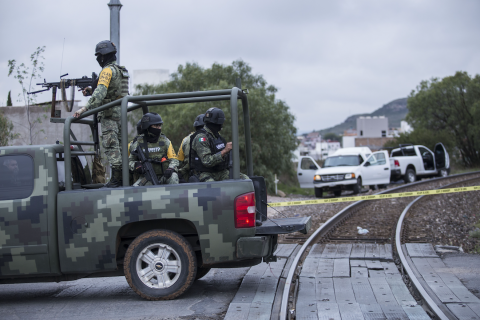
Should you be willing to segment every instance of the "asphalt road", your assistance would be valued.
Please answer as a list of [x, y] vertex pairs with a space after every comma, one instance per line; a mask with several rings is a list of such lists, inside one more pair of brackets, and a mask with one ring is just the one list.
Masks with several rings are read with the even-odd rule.
[[127, 320], [132, 319], [197, 319], [201, 320], [212, 319], [222, 319], [238, 289], [242, 280], [249, 268], [238, 268], [234, 269], [212, 269], [204, 278], [197, 280], [188, 292], [175, 300], [169, 301], [149, 301], [141, 299], [129, 286], [124, 277], [118, 277], [76, 280], [71, 282], [0, 285], [0, 319], [4, 320], [17, 319], [66, 319], [70, 320], [119, 319]]

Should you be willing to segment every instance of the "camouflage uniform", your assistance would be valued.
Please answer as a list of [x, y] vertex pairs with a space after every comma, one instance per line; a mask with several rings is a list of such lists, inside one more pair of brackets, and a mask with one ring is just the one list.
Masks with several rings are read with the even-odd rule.
[[[214, 134], [208, 127], [204, 127], [194, 138], [192, 142], [192, 148], [196, 153], [203, 166], [207, 168], [211, 168], [212, 172], [206, 172], [195, 168], [195, 174], [198, 175], [199, 180], [203, 182], [220, 181], [229, 179], [229, 171], [227, 165], [228, 157], [221, 157], [221, 150], [223, 150], [224, 146], [217, 152], [213, 153], [210, 141], [216, 139]], [[240, 179], [248, 179], [248, 177], [240, 172]], [[195, 159], [191, 160], [195, 162]], [[222, 139], [219, 135], [220, 140]]]
[[[112, 61], [105, 66], [100, 74], [97, 88], [94, 91], [85, 108], [88, 110], [94, 109], [112, 101], [122, 98], [128, 94], [128, 75], [127, 70], [123, 67], [116, 65], [116, 61]], [[106, 155], [112, 170], [121, 170], [122, 165], [121, 158], [121, 124], [120, 120], [121, 106], [116, 106], [112, 108], [98, 113], [98, 119], [101, 124], [102, 138], [102, 144]]]
[[[152, 163], [154, 169], [161, 184], [178, 184], [179, 180], [177, 172], [173, 173], [171, 177], [167, 179], [163, 176], [163, 172], [168, 168], [172, 168], [176, 171], [179, 163], [175, 152], [169, 139], [164, 134], [160, 134], [158, 142], [154, 143], [147, 143], [148, 149], [148, 155], [145, 149], [144, 150], [145, 156], [150, 159], [160, 161], [164, 158], [167, 159], [162, 164]], [[131, 171], [135, 171], [135, 162], [140, 161], [136, 154], [137, 146], [143, 144], [144, 135], [140, 134], [130, 145], [129, 168]], [[140, 174], [139, 179], [145, 178]]]
[[179, 177], [185, 179], [183, 180], [188, 181], [190, 168], [189, 162], [190, 142], [191, 135], [195, 133], [193, 132], [187, 136], [183, 139], [178, 153], [177, 158], [179, 162], [178, 171]]

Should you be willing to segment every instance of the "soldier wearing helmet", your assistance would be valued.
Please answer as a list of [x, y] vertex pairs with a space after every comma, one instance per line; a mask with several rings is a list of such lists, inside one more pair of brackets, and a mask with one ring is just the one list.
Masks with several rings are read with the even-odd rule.
[[178, 184], [179, 180], [177, 172], [178, 162], [176, 154], [169, 139], [161, 132], [163, 121], [160, 115], [152, 112], [153, 113], [147, 113], [143, 116], [137, 129], [139, 134], [131, 143], [129, 151], [129, 168], [138, 178], [137, 182], [133, 185], [145, 185], [150, 183], [144, 177], [144, 172], [142, 164], [137, 155], [137, 147], [141, 147], [146, 157], [151, 162], [158, 179], [161, 184]]
[[188, 181], [190, 168], [189, 162], [190, 144], [190, 139], [193, 134], [204, 128], [204, 114], [199, 114], [196, 118], [193, 124], [195, 131], [191, 133], [183, 139], [180, 147], [178, 153], [179, 167], [179, 176], [182, 181]]
[[[201, 182], [221, 181], [229, 178], [228, 161], [229, 163], [229, 152], [232, 148], [232, 142], [228, 142], [218, 133], [222, 129], [225, 118], [224, 112], [218, 108], [211, 108], [206, 111], [204, 118], [205, 127], [190, 137], [190, 144], [189, 163], [195, 174]], [[246, 175], [240, 173], [240, 179], [249, 179]]]
[[[112, 101], [122, 98], [128, 94], [128, 84], [129, 76], [126, 68], [116, 64], [116, 55], [117, 49], [111, 41], [105, 40], [100, 42], [96, 46], [95, 53], [96, 59], [102, 68], [96, 89], [92, 92], [92, 88], [89, 87], [83, 90], [84, 96], [92, 95], [86, 106], [81, 108], [74, 113], [74, 117], [78, 117], [85, 111], [97, 108]], [[122, 186], [121, 138], [120, 106], [116, 106], [107, 110], [98, 112], [98, 120], [101, 124], [102, 138], [102, 143], [106, 155], [112, 170], [112, 177], [109, 182], [103, 187], [112, 188]]]

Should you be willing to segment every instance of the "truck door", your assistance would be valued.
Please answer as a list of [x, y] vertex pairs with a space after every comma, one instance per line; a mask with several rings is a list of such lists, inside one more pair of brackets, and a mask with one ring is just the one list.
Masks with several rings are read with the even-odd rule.
[[442, 143], [438, 143], [435, 145], [434, 152], [434, 158], [436, 166], [437, 171], [443, 176], [449, 175], [448, 174], [450, 168], [449, 157], [449, 156], [447, 151]]
[[320, 167], [312, 157], [304, 156], [299, 159], [297, 171], [297, 177], [301, 188], [314, 188], [313, 181], [314, 176], [316, 172]]
[[0, 277], [15, 275], [50, 274], [50, 262], [48, 254], [48, 244], [49, 236], [47, 203], [48, 199], [47, 182], [49, 175], [45, 161], [46, 151], [42, 149], [26, 148], [18, 147], [20, 149], [0, 150], [0, 190]]
[[362, 170], [362, 184], [367, 185], [388, 184], [390, 180], [390, 164], [388, 160], [388, 155], [387, 151], [380, 151], [372, 154], [363, 165]]

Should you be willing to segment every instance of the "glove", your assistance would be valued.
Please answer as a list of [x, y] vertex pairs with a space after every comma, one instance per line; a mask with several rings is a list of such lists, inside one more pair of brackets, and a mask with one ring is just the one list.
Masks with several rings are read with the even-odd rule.
[[144, 174], [144, 172], [142, 164], [140, 161], [139, 161], [135, 162], [135, 164], [134, 171], [139, 174]]
[[79, 109], [74, 113], [74, 117], [78, 117], [84, 112], [87, 110], [85, 107], [83, 107]]
[[168, 179], [169, 179], [175, 171], [173, 168], [167, 168], [164, 172], [164, 177]]

